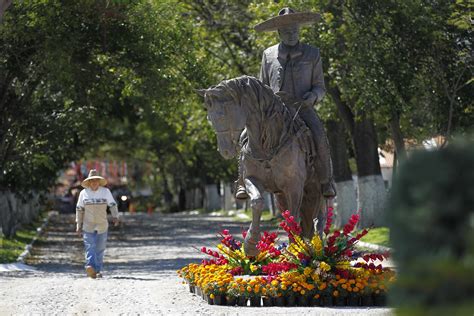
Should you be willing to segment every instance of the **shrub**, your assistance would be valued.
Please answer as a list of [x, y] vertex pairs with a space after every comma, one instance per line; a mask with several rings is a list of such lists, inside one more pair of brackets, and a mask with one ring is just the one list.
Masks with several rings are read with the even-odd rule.
[[406, 314], [444, 313], [445, 310], [456, 311], [460, 314], [474, 310], [473, 296], [474, 288], [474, 143], [464, 142], [454, 143], [441, 150], [415, 153], [400, 167], [400, 172], [394, 183], [388, 211], [391, 236], [391, 243], [394, 248], [394, 257], [399, 273], [396, 284], [390, 296], [391, 302], [400, 308], [399, 313]]

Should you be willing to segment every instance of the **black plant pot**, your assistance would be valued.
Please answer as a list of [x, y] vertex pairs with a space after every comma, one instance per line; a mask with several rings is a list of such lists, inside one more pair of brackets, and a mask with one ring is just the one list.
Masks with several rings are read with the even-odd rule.
[[193, 285], [189, 285], [189, 289], [190, 293], [195, 293], [195, 287]]
[[202, 292], [200, 287], [196, 287], [195, 290], [195, 294], [198, 296], [202, 296]]
[[217, 295], [216, 294], [213, 300], [214, 305], [218, 305], [222, 306], [227, 304], [226, 303], [225, 296], [220, 294]]
[[321, 298], [322, 306], [334, 306], [333, 299], [331, 295], [323, 295]]
[[360, 296], [353, 295], [349, 295], [347, 299], [347, 305], [350, 306], [359, 306], [360, 304]]
[[321, 299], [318, 297], [319, 298], [311, 297], [309, 301], [309, 306], [321, 306]]
[[267, 307], [275, 305], [273, 303], [273, 298], [271, 297], [262, 297], [262, 305], [266, 307]]
[[297, 306], [301, 306], [304, 307], [309, 306], [309, 297], [307, 296], [300, 295], [296, 297], [298, 298], [297, 299], [296, 302]]
[[337, 306], [346, 306], [346, 296], [338, 296], [334, 298], [334, 305]]
[[247, 298], [243, 296], [239, 296], [237, 299], [237, 305], [240, 306], [247, 306], [247, 300], [248, 300]]
[[275, 307], [276, 306], [282, 307], [286, 305], [286, 301], [284, 296], [278, 296], [273, 299]]
[[211, 295], [209, 294], [207, 295], [206, 296], [206, 301], [207, 301], [209, 305], [214, 305], [213, 299], [209, 296]]
[[384, 294], [376, 294], [378, 295], [374, 295], [374, 305], [377, 306], [386, 306], [386, 295]]
[[296, 299], [295, 295], [290, 295], [286, 297], [286, 306], [287, 306], [291, 307], [296, 305]]
[[373, 306], [374, 304], [373, 298], [372, 295], [364, 295], [362, 296], [361, 297], [361, 306]]
[[250, 306], [255, 307], [261, 307], [261, 297], [259, 296], [255, 296], [257, 297], [250, 297]]
[[236, 297], [230, 296], [226, 296], [226, 305], [229, 306], [235, 306], [237, 302], [237, 301]]

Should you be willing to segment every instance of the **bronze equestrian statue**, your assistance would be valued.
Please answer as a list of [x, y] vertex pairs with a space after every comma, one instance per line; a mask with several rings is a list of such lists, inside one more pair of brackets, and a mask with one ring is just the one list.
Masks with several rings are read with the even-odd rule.
[[242, 174], [246, 190], [250, 198], [250, 205], [252, 209], [252, 221], [244, 245], [247, 254], [254, 257], [257, 253], [256, 244], [260, 237], [260, 219], [264, 206], [263, 191], [274, 192], [278, 207], [281, 211], [290, 210], [301, 225], [303, 236], [310, 238], [314, 232], [313, 222], [322, 209], [324, 199], [316, 166], [318, 162], [316, 148], [310, 130], [294, 110], [284, 105], [280, 97], [275, 94], [272, 89], [254, 77], [243, 76], [238, 78], [224, 81], [214, 87], [198, 91], [204, 98], [209, 120], [216, 132], [219, 151], [224, 158], [230, 159], [238, 155], [241, 132], [245, 127], [247, 136], [241, 149]]
[[[299, 29], [301, 25], [311, 23], [319, 19], [319, 14], [311, 13], [296, 13], [287, 7], [280, 11], [278, 16], [261, 23], [254, 28], [258, 31], [278, 31], [281, 43], [266, 49], [263, 55], [260, 73], [260, 80], [246, 76], [224, 81], [215, 87], [198, 91], [204, 97], [209, 119], [216, 131], [219, 151], [223, 157], [228, 159], [239, 155], [239, 176], [236, 198], [249, 198], [253, 213], [252, 220], [244, 245], [247, 254], [253, 256], [257, 254], [256, 244], [260, 236], [260, 219], [264, 206], [263, 191], [275, 193], [277, 206], [281, 211], [290, 210], [302, 227], [303, 236], [310, 238], [314, 232], [314, 221], [322, 212], [324, 199], [330, 199], [336, 195], [332, 173], [332, 166], [328, 141], [322, 124], [313, 107], [316, 103], [321, 101], [325, 94], [324, 80], [319, 49], [299, 42]], [[322, 229], [320, 220], [318, 230]]]
[[[266, 49], [263, 54], [260, 71], [260, 80], [281, 97], [286, 105], [295, 109], [311, 130], [317, 149], [319, 163], [317, 165], [323, 195], [329, 199], [336, 195], [329, 144], [322, 122], [314, 110], [314, 105], [322, 100], [325, 94], [325, 89], [322, 65], [319, 49], [299, 42], [299, 29], [301, 25], [312, 23], [319, 19], [319, 14], [313, 13], [297, 13], [289, 8], [283, 8], [277, 16], [255, 26], [255, 30], [259, 32], [266, 31], [277, 31], [281, 42]], [[237, 182], [236, 198], [246, 200], [247, 196], [241, 175], [241, 169], [239, 165], [239, 178]]]

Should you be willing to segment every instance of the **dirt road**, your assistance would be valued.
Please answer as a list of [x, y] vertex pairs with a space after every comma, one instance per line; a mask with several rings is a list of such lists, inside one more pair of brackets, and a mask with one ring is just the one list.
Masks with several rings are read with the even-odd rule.
[[132, 315], [289, 315], [391, 315], [391, 308], [281, 308], [275, 307], [263, 308], [210, 306], [201, 299], [189, 293], [187, 288], [176, 275], [176, 270], [191, 262], [199, 262], [203, 257], [192, 247], [213, 246], [216, 241], [215, 233], [225, 227], [238, 236], [243, 224], [231, 222], [229, 218], [186, 214], [157, 214], [150, 216], [144, 214], [128, 215], [123, 216], [123, 226], [119, 229], [110, 231], [105, 260], [104, 278], [95, 280], [86, 278], [83, 269], [83, 258], [82, 241], [74, 233], [74, 217], [70, 215], [61, 215], [51, 218], [45, 241], [36, 244], [32, 256], [27, 263], [38, 270], [31, 272], [8, 272], [0, 273], [0, 315], [16, 315], [20, 314], [37, 315], [107, 315], [111, 314]]

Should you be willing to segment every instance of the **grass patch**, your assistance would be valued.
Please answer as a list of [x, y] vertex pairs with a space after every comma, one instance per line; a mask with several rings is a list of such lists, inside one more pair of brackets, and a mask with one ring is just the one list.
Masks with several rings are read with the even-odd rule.
[[379, 245], [383, 246], [390, 247], [389, 232], [389, 228], [385, 227], [376, 227], [378, 228], [373, 228], [369, 230], [368, 234], [362, 238], [361, 237], [361, 241], [365, 242]]
[[[241, 209], [239, 210], [223, 210], [223, 209], [212, 211], [205, 211], [201, 209], [198, 210], [199, 214], [205, 214], [213, 216], [231, 217], [233, 221], [240, 222], [247, 222], [251, 221], [252, 217], [252, 211], [250, 208], [246, 210]], [[261, 220], [265, 222], [275, 220], [270, 211], [271, 210], [264, 210], [262, 213]]]
[[[233, 216], [234, 217], [236, 221], [247, 222], [252, 220], [252, 213], [251, 209], [247, 209], [249, 210], [240, 210], [239, 213]], [[274, 218], [270, 211], [271, 210], [264, 210], [262, 213], [261, 220], [267, 222], [265, 221], [270, 221]], [[243, 214], [244, 215], [239, 215], [239, 214]], [[244, 216], [245, 214], [245, 218]]]
[[36, 235], [36, 229], [41, 226], [43, 219], [47, 214], [42, 214], [32, 223], [27, 225], [23, 225], [21, 229], [17, 231], [15, 235], [12, 238], [0, 237], [0, 263], [8, 263], [15, 262], [18, 257], [24, 250], [26, 245], [30, 243]]

